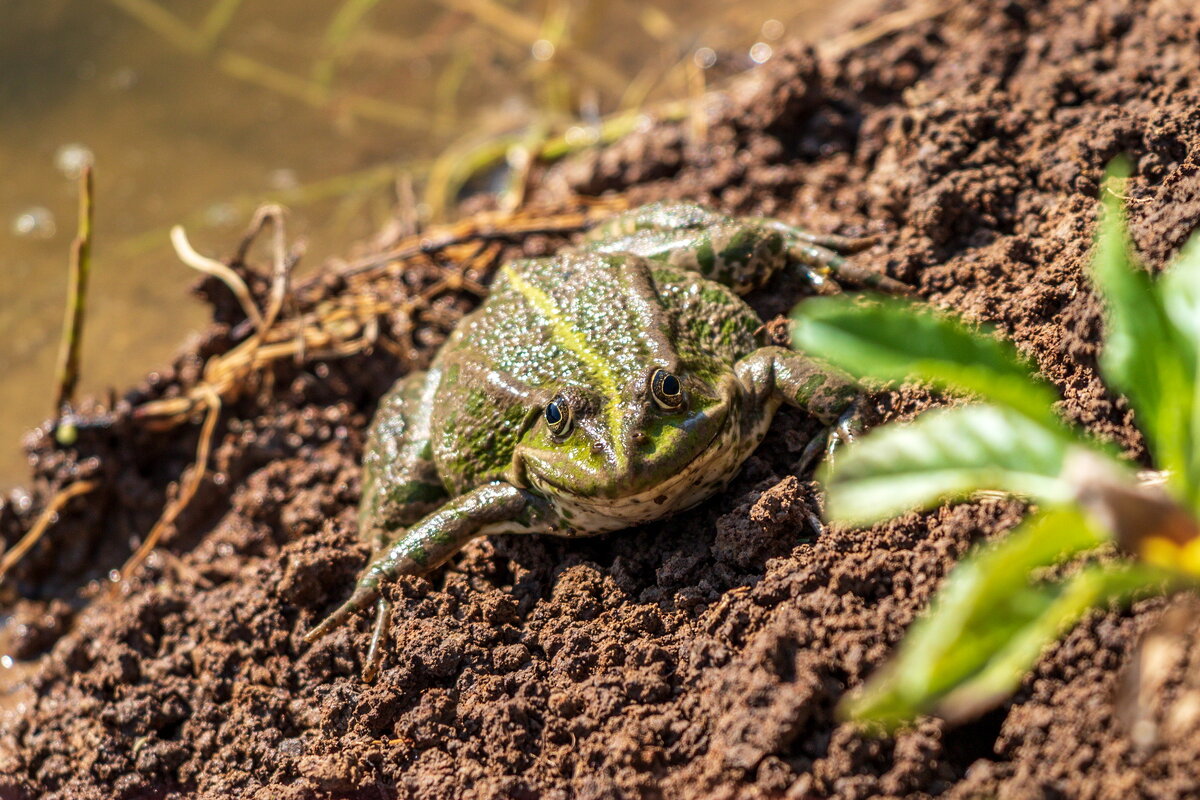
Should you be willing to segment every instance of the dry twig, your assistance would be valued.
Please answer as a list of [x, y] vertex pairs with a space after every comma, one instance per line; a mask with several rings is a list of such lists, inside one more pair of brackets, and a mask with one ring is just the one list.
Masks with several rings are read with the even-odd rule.
[[0, 582], [2, 582], [7, 574], [39, 541], [55, 518], [57, 514], [69, 500], [77, 496], [91, 492], [100, 485], [98, 481], [85, 480], [73, 483], [62, 489], [51, 499], [29, 530], [17, 543], [14, 547], [6, 552], [0, 560]]
[[248, 287], [240, 276], [228, 266], [221, 262], [200, 254], [192, 247], [182, 226], [176, 225], [171, 230], [171, 242], [177, 255], [187, 266], [219, 279], [233, 292], [248, 319], [252, 321], [256, 329], [262, 330], [264, 321], [261, 313], [255, 303]]
[[157, 545], [167, 527], [171, 525], [193, 498], [206, 472], [211, 445], [216, 423], [220, 415], [221, 407], [220, 398], [210, 390], [207, 394], [208, 411], [200, 435], [195, 462], [180, 494], [167, 508], [138, 548], [121, 569], [119, 581], [124, 582], [128, 580]]

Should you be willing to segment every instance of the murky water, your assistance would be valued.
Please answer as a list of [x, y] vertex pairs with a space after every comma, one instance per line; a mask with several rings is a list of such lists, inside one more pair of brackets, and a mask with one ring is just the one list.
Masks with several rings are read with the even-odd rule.
[[25, 480], [18, 438], [52, 412], [54, 365], [64, 305], [68, 254], [75, 227], [76, 185], [69, 175], [81, 159], [92, 158], [96, 166], [95, 258], [84, 343], [81, 393], [99, 395], [125, 386], [165, 361], [204, 320], [204, 309], [185, 292], [195, 276], [175, 259], [167, 245], [167, 228], [182, 221], [200, 251], [218, 256], [230, 252], [255, 205], [272, 197], [292, 209], [291, 232], [307, 238], [309, 269], [377, 229], [395, 203], [397, 176], [424, 174], [430, 159], [452, 144], [531, 126], [551, 127], [694, 92], [697, 63], [711, 79], [771, 58], [772, 48], [825, 12], [816, 2], [693, 0], [580, 0], [576, 2], [466, 0], [0, 0], [0, 432], [0, 490]]

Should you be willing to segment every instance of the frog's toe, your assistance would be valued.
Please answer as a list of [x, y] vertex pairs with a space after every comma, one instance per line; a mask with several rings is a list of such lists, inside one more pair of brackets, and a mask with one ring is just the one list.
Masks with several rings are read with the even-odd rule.
[[390, 627], [391, 619], [391, 604], [386, 598], [381, 596], [376, 603], [376, 617], [362, 675], [363, 681], [369, 683], [374, 681], [378, 674], [382, 661], [384, 652], [381, 645]]
[[880, 272], [865, 268], [843, 257], [833, 250], [821, 245], [800, 241], [791, 244], [788, 251], [790, 260], [798, 266], [818, 293], [834, 293], [822, 287], [822, 283], [844, 282], [894, 295], [909, 296], [916, 294], [911, 287]]
[[377, 582], [366, 582], [360, 581], [351, 597], [315, 627], [304, 635], [304, 640], [310, 643], [318, 640], [346, 622], [353, 614], [367, 607], [378, 598], [380, 593]]
[[803, 475], [821, 457], [831, 462], [839, 448], [854, 441], [864, 431], [859, 403], [856, 399], [841, 415], [836, 421], [811, 440], [802, 453], [798, 463], [798, 472]]
[[809, 441], [798, 460], [796, 470], [798, 474], [802, 475], [806, 474], [819, 458], [826, 452], [828, 443], [831, 438], [831, 428], [823, 428], [819, 434]]
[[855, 237], [834, 235], [814, 236], [813, 243], [822, 245], [841, 253], [852, 254], [864, 251], [879, 243], [881, 237], [874, 235]]
[[816, 234], [799, 227], [788, 224], [778, 220], [768, 220], [766, 226], [783, 234], [787, 242], [804, 242], [841, 253], [850, 254], [859, 252], [867, 249], [879, 242], [879, 236], [850, 237], [833, 234]]
[[858, 400], [855, 400], [839, 418], [830, 431], [826, 446], [826, 460], [832, 460], [837, 450], [843, 446], [852, 443], [864, 430], [861, 411]]
[[913, 296], [917, 293], [912, 287], [882, 273], [859, 266], [851, 261], [842, 260], [835, 266], [831, 266], [832, 271], [840, 278], [864, 288], [872, 289], [893, 295], [904, 296]]

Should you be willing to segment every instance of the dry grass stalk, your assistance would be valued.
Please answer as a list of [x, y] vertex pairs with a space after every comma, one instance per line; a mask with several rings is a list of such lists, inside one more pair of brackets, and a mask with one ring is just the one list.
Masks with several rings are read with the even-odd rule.
[[91, 492], [99, 486], [99, 481], [83, 480], [71, 484], [57, 492], [49, 502], [26, 534], [9, 550], [0, 559], [0, 582], [2, 582], [10, 570], [36, 545], [55, 518], [58, 513], [69, 500], [77, 496]]
[[120, 581], [125, 582], [131, 577], [157, 545], [164, 532], [187, 506], [195, 495], [206, 472], [213, 437], [221, 409], [221, 399], [211, 389], [206, 396], [208, 411], [200, 435], [195, 462], [179, 496], [169, 505], [140, 546], [126, 562], [120, 572]]
[[178, 257], [189, 267], [219, 279], [228, 287], [238, 300], [245, 314], [260, 331], [263, 327], [263, 317], [255, 303], [248, 287], [239, 275], [224, 263], [200, 254], [192, 247], [182, 226], [176, 225], [171, 230], [170, 235], [172, 244]]

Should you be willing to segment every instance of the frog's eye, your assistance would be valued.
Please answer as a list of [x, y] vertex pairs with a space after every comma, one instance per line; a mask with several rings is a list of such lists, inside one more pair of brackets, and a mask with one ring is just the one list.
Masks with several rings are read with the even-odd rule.
[[545, 406], [544, 416], [553, 436], [562, 437], [570, 430], [571, 420], [571, 411], [569, 403], [562, 395], [558, 395]]
[[674, 375], [662, 369], [657, 369], [651, 377], [651, 393], [656, 403], [665, 410], [676, 410], [683, 406], [684, 400], [681, 383]]

